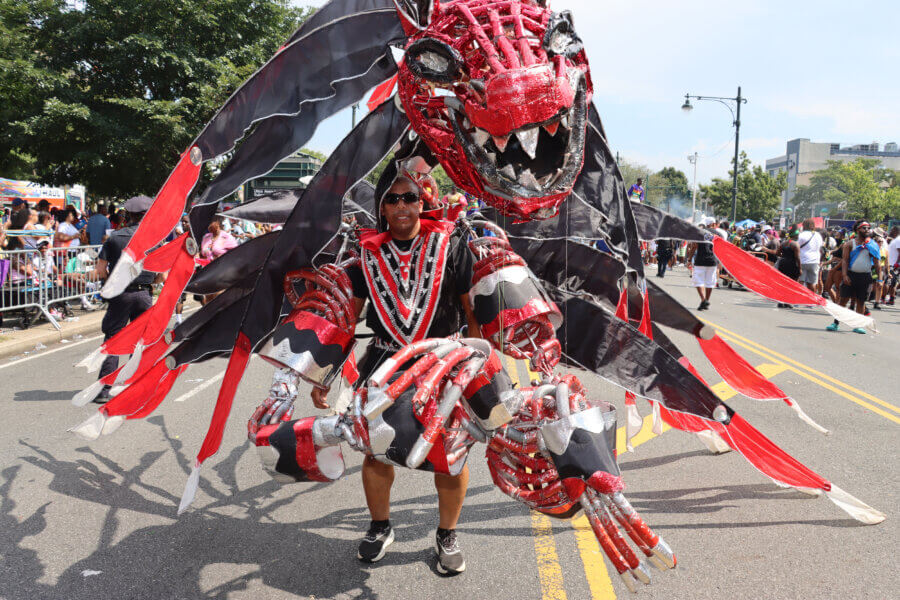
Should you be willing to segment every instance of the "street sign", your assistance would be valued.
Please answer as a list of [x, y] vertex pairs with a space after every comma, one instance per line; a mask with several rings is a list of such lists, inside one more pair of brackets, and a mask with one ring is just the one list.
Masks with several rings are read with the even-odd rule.
[[830, 212], [829, 211], [828, 207], [823, 207], [820, 211], [820, 212], [822, 215], [826, 215]]

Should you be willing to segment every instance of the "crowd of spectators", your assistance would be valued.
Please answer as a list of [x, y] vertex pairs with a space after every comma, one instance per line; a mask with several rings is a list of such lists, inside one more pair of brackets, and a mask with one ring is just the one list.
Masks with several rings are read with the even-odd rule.
[[[812, 218], [779, 230], [766, 223], [760, 223], [747, 228], [733, 226], [726, 221], [718, 223], [710, 219], [700, 225], [747, 251], [770, 263], [783, 274], [826, 298], [842, 305], [851, 304], [861, 314], [870, 315], [872, 310], [882, 310], [883, 305], [894, 306], [897, 288], [900, 283], [900, 226], [893, 226], [887, 231], [862, 220], [856, 222], [851, 228], [835, 227], [818, 227]], [[710, 284], [719, 287], [719, 280], [732, 283], [730, 276], [716, 263], [714, 280], [711, 274], [707, 248], [678, 240], [655, 240], [644, 245], [645, 264], [657, 264], [657, 277], [664, 277], [667, 270], [683, 263], [691, 270], [693, 283], [701, 297], [701, 310], [708, 308]], [[838, 326], [834, 324], [828, 328], [835, 332]], [[780, 304], [779, 308], [791, 308], [786, 304]], [[865, 248], [861, 256], [857, 248]]]
[[[0, 285], [10, 288], [38, 285], [70, 285], [81, 284], [83, 289], [94, 291], [100, 284], [92, 270], [98, 249], [115, 231], [128, 225], [125, 209], [114, 204], [96, 204], [91, 211], [82, 212], [75, 206], [53, 207], [45, 199], [33, 205], [18, 198], [0, 212], [0, 258], [7, 262]], [[205, 264], [240, 244], [279, 227], [217, 216], [202, 240], [198, 264]], [[93, 310], [98, 307], [90, 300], [101, 301], [100, 295], [93, 293], [80, 298], [82, 309]], [[172, 236], [182, 233], [188, 224], [186, 214]], [[62, 317], [62, 307], [49, 310], [54, 317]]]

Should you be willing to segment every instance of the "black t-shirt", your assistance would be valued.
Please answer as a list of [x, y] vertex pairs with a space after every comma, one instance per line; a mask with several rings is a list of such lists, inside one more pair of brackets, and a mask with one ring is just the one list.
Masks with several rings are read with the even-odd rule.
[[[462, 233], [456, 229], [451, 235], [444, 271], [444, 276], [439, 299], [435, 309], [435, 313], [425, 337], [445, 337], [458, 333], [466, 322], [464, 311], [458, 297], [468, 293], [472, 284], [473, 256]], [[347, 273], [352, 283], [354, 297], [370, 300], [369, 291], [361, 266], [352, 266], [347, 269]], [[366, 324], [373, 332], [376, 337], [391, 342], [393, 338], [388, 333], [375, 310], [370, 308], [367, 315]], [[414, 240], [394, 240], [394, 244], [403, 252], [410, 249]]]
[[[107, 261], [109, 270], [111, 273], [120, 258], [122, 253], [137, 229], [138, 225], [133, 225], [116, 230], [112, 233], [102, 247], [99, 254], [99, 258]], [[147, 285], [152, 284], [155, 279], [155, 273], [148, 271], [142, 271], [140, 275], [133, 281], [131, 285]]]
[[712, 243], [706, 242], [699, 242], [693, 257], [693, 265], [707, 267], [717, 265], [717, 260], [713, 251], [713, 247]]

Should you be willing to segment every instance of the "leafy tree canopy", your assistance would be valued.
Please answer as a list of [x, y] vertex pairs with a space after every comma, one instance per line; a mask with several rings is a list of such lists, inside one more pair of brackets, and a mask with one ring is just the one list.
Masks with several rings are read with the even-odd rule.
[[[654, 206], [676, 213], [680, 216], [688, 216], [690, 212], [690, 205], [691, 195], [690, 186], [687, 176], [681, 171], [672, 167], [666, 167], [644, 179], [647, 202]], [[688, 214], [683, 214], [686, 209]]]
[[[783, 172], [774, 177], [770, 175], [759, 165], [752, 165], [745, 152], [741, 152], [738, 173], [738, 186], [736, 202], [736, 219], [741, 220], [748, 218], [759, 221], [772, 219], [778, 212], [781, 202], [781, 195], [787, 186], [786, 173]], [[710, 185], [700, 186], [700, 192], [708, 199], [716, 214], [731, 217], [732, 211], [733, 167], [727, 179], [714, 178]]]
[[797, 214], [811, 214], [822, 208], [828, 208], [831, 214], [841, 213], [850, 218], [880, 219], [886, 216], [900, 216], [898, 177], [896, 172], [881, 167], [877, 159], [860, 158], [851, 162], [828, 161], [826, 168], [816, 172], [811, 176], [809, 186], [799, 186], [793, 198]]
[[[155, 194], [182, 151], [231, 93], [270, 57], [313, 9], [296, 8], [287, 0], [87, 0], [81, 10], [72, 10], [63, 0], [0, 0], [0, 44], [13, 46], [10, 54], [3, 53], [0, 104], [10, 127], [0, 142], [0, 168], [51, 184], [84, 183], [94, 196], [123, 197], [138, 193]], [[12, 61], [17, 69], [8, 77], [6, 60]]]

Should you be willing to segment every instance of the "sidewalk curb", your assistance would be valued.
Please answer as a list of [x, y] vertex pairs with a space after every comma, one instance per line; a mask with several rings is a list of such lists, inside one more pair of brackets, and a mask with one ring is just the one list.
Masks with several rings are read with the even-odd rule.
[[[61, 330], [57, 331], [49, 323], [44, 323], [27, 330], [11, 332], [7, 334], [14, 338], [6, 341], [0, 341], [0, 359], [18, 355], [31, 350], [39, 343], [46, 345], [57, 344], [64, 339], [72, 340], [75, 335], [87, 337], [101, 332], [102, 321], [106, 311], [104, 309], [79, 314], [79, 322], [61, 322]], [[199, 303], [189, 298], [184, 305], [184, 315], [188, 316], [202, 307]], [[86, 354], [92, 350], [86, 350]]]
[[90, 334], [100, 333], [101, 329], [102, 318], [105, 311], [99, 311], [95, 313], [88, 313], [79, 317], [79, 323], [61, 323], [62, 328], [59, 332], [54, 329], [49, 331], [36, 331], [19, 339], [0, 342], [0, 359], [18, 355], [31, 350], [39, 343], [46, 345], [56, 344], [65, 339], [70, 339], [76, 335], [81, 335], [86, 337]]

